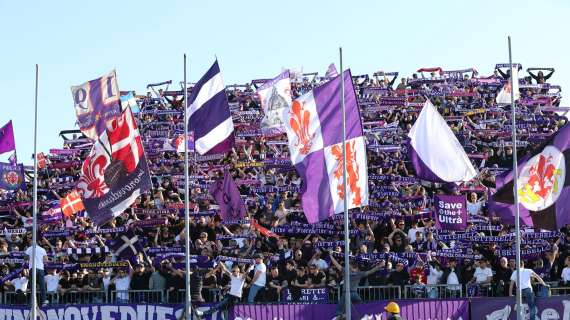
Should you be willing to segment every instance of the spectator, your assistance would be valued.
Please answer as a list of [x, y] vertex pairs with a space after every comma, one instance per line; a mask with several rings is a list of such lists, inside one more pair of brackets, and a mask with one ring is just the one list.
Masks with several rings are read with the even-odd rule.
[[550, 286], [544, 282], [542, 278], [533, 271], [529, 269], [524, 269], [524, 263], [521, 259], [520, 269], [515, 271], [511, 276], [511, 280], [509, 290], [509, 295], [513, 297], [513, 288], [517, 281], [517, 273], [521, 272], [520, 273], [520, 279], [522, 295], [523, 298], [529, 307], [529, 320], [537, 320], [536, 315], [537, 313], [535, 301], [535, 297], [533, 292], [531, 280], [533, 278], [537, 280], [541, 284], [546, 287]]
[[259, 254], [255, 256], [255, 262], [254, 275], [252, 279], [248, 297], [248, 303], [252, 303], [261, 289], [265, 287], [266, 283], [267, 270], [266, 266], [263, 261], [263, 257]]

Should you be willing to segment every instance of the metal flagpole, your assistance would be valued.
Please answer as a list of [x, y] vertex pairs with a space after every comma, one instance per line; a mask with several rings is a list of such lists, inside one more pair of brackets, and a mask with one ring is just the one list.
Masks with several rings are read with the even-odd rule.
[[186, 54], [184, 54], [184, 99], [185, 103], [184, 114], [184, 155], [185, 195], [185, 199], [184, 203], [185, 213], [185, 267], [186, 275], [185, 282], [185, 319], [192, 319], [191, 312], [191, 303], [190, 280], [190, 243], [189, 239], [190, 237], [189, 214], [189, 199], [190, 195], [189, 188], [188, 140], [188, 116], [187, 118], [188, 100], [186, 70], [187, 70], [186, 63]]
[[516, 306], [517, 320], [524, 320], [521, 306], [522, 304], [522, 295], [520, 273], [521, 260], [520, 251], [520, 218], [518, 194], [518, 179], [517, 152], [516, 143], [517, 139], [516, 132], [516, 105], [514, 101], [514, 81], [519, 79], [514, 79], [514, 75], [512, 63], [511, 42], [511, 38], [509, 35], [508, 38], [509, 60], [511, 93], [512, 133], [513, 163], [513, 187], [515, 211], [515, 222], [516, 244], [516, 264], [517, 268], [516, 285]]
[[344, 73], [342, 55], [342, 47], [339, 47], [340, 67], [341, 99], [342, 124], [343, 166], [343, 190], [344, 198], [343, 196], [344, 214], [344, 274], [345, 296], [345, 311], [346, 319], [351, 320], [351, 307], [350, 284], [349, 248], [349, 224], [348, 209], [347, 179], [346, 148], [346, 125], [345, 102]]
[[37, 213], [38, 209], [37, 200], [37, 178], [38, 174], [37, 151], [37, 136], [38, 102], [38, 79], [39, 67], [36, 63], [35, 70], [35, 107], [34, 130], [34, 169], [33, 192], [33, 218], [32, 241], [31, 269], [32, 276], [31, 289], [31, 320], [37, 320], [37, 290], [36, 286], [37, 282], [36, 267], [36, 256], [37, 234]]

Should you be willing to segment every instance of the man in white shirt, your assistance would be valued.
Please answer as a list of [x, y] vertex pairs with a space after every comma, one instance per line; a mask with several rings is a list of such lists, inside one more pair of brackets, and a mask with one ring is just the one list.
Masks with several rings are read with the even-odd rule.
[[14, 289], [16, 292], [16, 301], [14, 301], [18, 304], [24, 304], [26, 300], [26, 293], [28, 286], [29, 281], [28, 277], [28, 273], [27, 270], [22, 270], [20, 276], [8, 282], [14, 287]]
[[255, 263], [254, 274], [249, 292], [248, 297], [248, 303], [253, 303], [255, 298], [260, 290], [265, 287], [266, 283], [267, 268], [263, 261], [263, 257], [258, 253], [255, 257]]
[[[45, 276], [44, 269], [44, 263], [48, 263], [48, 258], [46, 250], [39, 245], [36, 245], [35, 265], [36, 269], [36, 282], [40, 287], [40, 299], [42, 307], [48, 303], [46, 299], [46, 285], [44, 277]], [[29, 269], [32, 270], [32, 258], [33, 246], [31, 246], [26, 249], [25, 253], [29, 258]]]
[[243, 289], [245, 282], [245, 275], [251, 271], [255, 267], [252, 265], [249, 269], [245, 271], [245, 274], [242, 274], [240, 269], [237, 264], [234, 265], [231, 274], [223, 263], [219, 263], [217, 268], [220, 268], [223, 273], [229, 274], [230, 278], [230, 289], [227, 295], [223, 298], [221, 302], [216, 305], [205, 312], [198, 310], [194, 309], [194, 314], [199, 318], [206, 315], [210, 315], [219, 310], [223, 310], [225, 314], [224, 319], [229, 319], [227, 314], [227, 310], [237, 302], [241, 301]]
[[116, 277], [110, 281], [115, 284], [116, 296], [117, 303], [128, 303], [129, 299], [129, 295], [128, 291], [130, 287], [130, 283], [132, 276], [133, 271], [129, 261], [128, 273], [123, 267], [119, 269]]
[[55, 271], [55, 269], [50, 269], [45, 277], [46, 288], [47, 294], [49, 294], [52, 299], [51, 300], [56, 297], [59, 290], [59, 284], [60, 276]]
[[570, 257], [566, 257], [565, 262], [565, 267], [562, 271], [561, 276], [561, 278], [564, 284], [567, 285], [570, 283]]
[[535, 297], [533, 291], [531, 282], [531, 278], [536, 279], [541, 284], [546, 287], [550, 286], [544, 282], [542, 278], [531, 269], [524, 268], [524, 261], [521, 261], [520, 269], [518, 269], [513, 272], [510, 279], [509, 295], [513, 297], [513, 287], [515, 286], [517, 278], [517, 274], [520, 270], [520, 274], [521, 289], [522, 297], [528, 305], [529, 309], [529, 320], [537, 320], [536, 315], [537, 313], [535, 301]]
[[475, 268], [474, 276], [475, 282], [478, 284], [490, 284], [493, 276], [492, 269], [487, 266], [487, 261], [482, 259], [481, 261], [480, 259], [479, 266]]

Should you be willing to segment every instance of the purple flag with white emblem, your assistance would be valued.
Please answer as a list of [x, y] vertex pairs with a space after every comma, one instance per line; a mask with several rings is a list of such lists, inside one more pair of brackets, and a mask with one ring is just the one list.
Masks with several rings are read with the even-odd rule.
[[[570, 126], [566, 125], [562, 128], [548, 141], [538, 148], [529, 152], [526, 156], [519, 158], [518, 165], [519, 174], [517, 191], [520, 204], [520, 216], [523, 223], [536, 228], [551, 230], [557, 230], [566, 224], [570, 223], [570, 178], [566, 171], [570, 166]], [[514, 222], [513, 170], [496, 178], [497, 191], [493, 195], [489, 210], [499, 215], [505, 223]]]
[[229, 151], [233, 146], [235, 140], [234, 135], [234, 128], [222, 76], [217, 61], [215, 62], [206, 73], [196, 84], [193, 88], [188, 100], [187, 120], [189, 130], [194, 132], [195, 144], [195, 149], [200, 155], [208, 154], [223, 153]]
[[15, 150], [15, 145], [13, 129], [12, 121], [10, 120], [7, 124], [0, 128], [0, 154], [14, 150]]
[[309, 223], [315, 223], [326, 219], [334, 214], [344, 211], [343, 165], [341, 92], [340, 91], [341, 81], [345, 82], [346, 141], [348, 209], [368, 205], [368, 184], [366, 156], [366, 148], [356, 96], [352, 82], [350, 69], [339, 76], [305, 94], [294, 101], [286, 116], [286, 126], [292, 162], [303, 181], [302, 190], [302, 206]]
[[87, 82], [80, 85], [71, 87], [72, 94], [77, 117], [77, 122], [82, 133], [89, 138], [95, 140], [105, 131], [107, 125], [116, 118], [121, 115], [121, 108], [120, 93], [118, 87], [115, 69], [104, 76]]
[[223, 179], [220, 179], [212, 183], [209, 188], [209, 192], [216, 201], [219, 206], [219, 213], [222, 219], [238, 219], [246, 216], [246, 209], [239, 192], [238, 188], [229, 171], [225, 170]]
[[434, 199], [436, 215], [436, 227], [441, 230], [456, 230], [454, 231], [464, 230], [467, 226], [467, 222], [466, 199], [465, 195], [435, 195]]

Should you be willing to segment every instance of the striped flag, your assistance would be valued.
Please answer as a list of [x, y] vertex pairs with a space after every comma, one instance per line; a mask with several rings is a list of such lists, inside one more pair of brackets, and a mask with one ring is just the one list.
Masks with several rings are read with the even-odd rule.
[[217, 61], [215, 62], [206, 73], [193, 88], [188, 101], [187, 119], [189, 130], [194, 131], [195, 145], [195, 150], [201, 155], [227, 152], [232, 148], [235, 140], [233, 132], [234, 128], [222, 76]]

